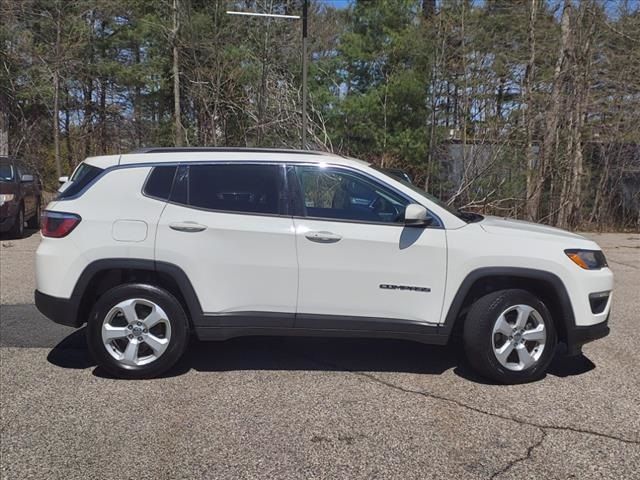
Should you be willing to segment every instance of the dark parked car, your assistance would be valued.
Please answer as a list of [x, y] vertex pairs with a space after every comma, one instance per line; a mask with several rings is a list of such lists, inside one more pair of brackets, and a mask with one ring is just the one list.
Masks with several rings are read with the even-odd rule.
[[0, 233], [9, 232], [10, 237], [19, 238], [24, 236], [25, 221], [29, 228], [38, 229], [40, 224], [41, 188], [39, 178], [23, 163], [10, 157], [0, 157]]

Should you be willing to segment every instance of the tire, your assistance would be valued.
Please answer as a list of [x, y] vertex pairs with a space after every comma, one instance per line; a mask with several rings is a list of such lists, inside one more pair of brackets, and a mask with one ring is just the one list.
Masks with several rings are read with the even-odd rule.
[[530, 382], [541, 378], [545, 373], [554, 355], [557, 342], [557, 335], [553, 320], [545, 304], [534, 295], [525, 290], [510, 289], [498, 291], [485, 295], [474, 303], [468, 313], [464, 325], [463, 340], [466, 355], [472, 367], [481, 375], [502, 384], [516, 384]]
[[24, 237], [24, 207], [21, 205], [18, 211], [14, 220], [14, 223], [9, 231], [10, 238], [16, 239], [20, 239]]
[[39, 230], [40, 228], [40, 214], [41, 210], [40, 203], [40, 199], [37, 199], [37, 203], [36, 208], [34, 215], [27, 222], [27, 227], [31, 229], [34, 229]]
[[183, 355], [189, 339], [189, 321], [181, 304], [171, 293], [155, 286], [143, 284], [125, 284], [111, 289], [100, 297], [94, 306], [87, 324], [87, 339], [90, 352], [98, 364], [115, 377], [133, 379], [157, 377], [172, 367]]

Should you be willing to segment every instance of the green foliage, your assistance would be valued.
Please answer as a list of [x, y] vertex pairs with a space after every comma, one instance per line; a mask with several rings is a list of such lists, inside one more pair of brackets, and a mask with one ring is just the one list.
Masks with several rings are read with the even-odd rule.
[[[581, 131], [585, 162], [581, 194], [593, 217], [607, 217], [628, 192], [601, 198], [592, 192], [602, 188], [619, 189], [631, 157], [627, 146], [640, 143], [637, 126], [640, 109], [640, 12], [634, 2], [565, 1], [573, 6], [571, 50], [556, 76], [560, 39], [561, 3], [537, 0], [534, 25], [530, 25], [532, 0], [440, 0], [433, 13], [425, 0], [357, 0], [344, 9], [311, 0], [309, 19], [309, 142], [311, 147], [334, 150], [390, 166], [406, 167], [420, 183], [458, 203], [522, 215], [531, 148], [543, 143], [554, 82], [559, 85], [562, 101], [557, 137], [562, 141], [546, 174], [542, 209], [549, 214], [559, 208], [557, 188], [571, 175], [569, 166], [577, 150], [569, 143], [577, 78], [586, 78], [585, 124]], [[4, 0], [0, 5], [0, 95], [9, 117], [11, 150], [38, 168], [50, 186], [55, 185], [53, 114], [58, 76], [60, 161], [66, 173], [88, 155], [125, 152], [146, 145], [174, 145], [175, 134], [173, 46], [178, 52], [180, 116], [187, 145], [299, 146], [301, 134], [301, 21], [227, 16], [226, 9], [300, 14], [302, 0], [176, 0], [178, 27], [174, 40], [173, 0]], [[530, 26], [534, 32], [535, 61], [530, 72], [531, 92], [524, 91], [531, 51]], [[605, 142], [613, 158], [585, 145]], [[458, 152], [455, 146], [465, 143], [469, 147]]]

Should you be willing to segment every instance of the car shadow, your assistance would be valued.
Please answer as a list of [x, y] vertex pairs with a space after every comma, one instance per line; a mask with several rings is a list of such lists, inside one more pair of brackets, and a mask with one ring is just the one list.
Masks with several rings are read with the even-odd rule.
[[12, 238], [8, 232], [6, 232], [0, 233], [0, 241], [5, 242], [6, 242], [25, 239], [29, 238], [34, 235], [39, 233], [41, 231], [38, 229], [31, 229], [25, 228], [23, 237], [20, 239]]
[[[460, 348], [456, 346], [435, 346], [400, 340], [296, 337], [243, 337], [220, 342], [203, 342], [193, 339], [184, 355], [176, 365], [161, 377], [165, 378], [179, 376], [193, 370], [201, 372], [256, 371], [262, 370], [303, 371], [344, 371], [389, 372], [439, 375], [451, 369], [456, 375], [477, 383], [492, 384], [472, 370]], [[68, 336], [52, 349], [47, 358], [50, 363], [62, 368], [77, 369], [94, 368], [93, 373], [96, 377], [113, 378], [110, 374], [96, 364], [87, 350], [85, 336], [85, 328], [80, 328]], [[566, 357], [560, 351], [553, 360], [548, 374], [563, 377], [582, 374], [596, 367], [587, 357]]]

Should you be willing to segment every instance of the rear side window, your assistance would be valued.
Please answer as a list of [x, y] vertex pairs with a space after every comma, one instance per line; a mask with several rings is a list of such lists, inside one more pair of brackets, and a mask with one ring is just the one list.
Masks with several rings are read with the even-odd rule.
[[192, 165], [188, 167], [180, 167], [176, 179], [176, 183], [171, 199], [175, 202], [202, 209], [243, 213], [274, 214], [283, 213], [285, 199], [282, 186], [283, 170], [281, 166], [244, 164], [240, 165], [218, 164], [220, 165]]
[[157, 167], [154, 167], [144, 187], [144, 193], [149, 196], [165, 200], [169, 199], [174, 178], [177, 167], [175, 166], [161, 166]]
[[70, 179], [70, 185], [63, 191], [58, 194], [58, 199], [65, 199], [74, 196], [79, 193], [92, 181], [103, 172], [103, 169], [84, 163], [81, 163], [75, 171]]

